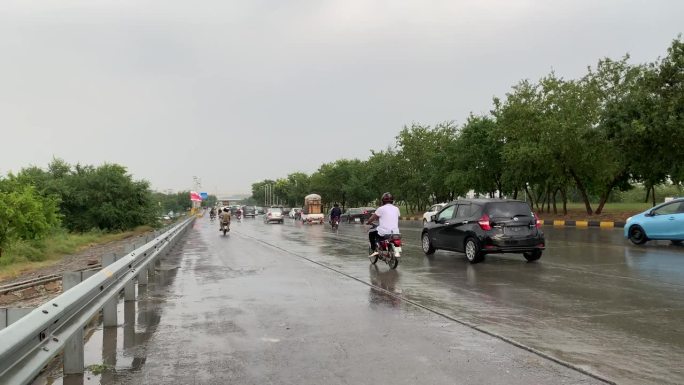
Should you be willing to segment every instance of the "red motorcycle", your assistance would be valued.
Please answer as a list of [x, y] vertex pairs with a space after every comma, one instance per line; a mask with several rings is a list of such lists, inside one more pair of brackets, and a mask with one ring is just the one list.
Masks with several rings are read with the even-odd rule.
[[[376, 264], [379, 258], [388, 264], [391, 269], [396, 269], [399, 263], [399, 259], [401, 255], [402, 249], [401, 234], [392, 234], [383, 237], [378, 240], [378, 254], [374, 256], [370, 256], [371, 262], [372, 264]], [[369, 231], [374, 231], [377, 226], [373, 225]], [[369, 245], [369, 255], [373, 253], [372, 249]]]
[[338, 230], [339, 226], [339, 217], [335, 217], [331, 218], [330, 223], [333, 231], [334, 230]]

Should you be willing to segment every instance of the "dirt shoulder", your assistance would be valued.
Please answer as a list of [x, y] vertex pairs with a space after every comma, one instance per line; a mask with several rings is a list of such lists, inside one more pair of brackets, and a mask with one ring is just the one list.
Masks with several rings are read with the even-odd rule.
[[142, 244], [147, 236], [153, 235], [153, 231], [144, 233], [119, 240], [91, 246], [84, 249], [76, 253], [64, 256], [60, 259], [55, 261], [46, 266], [41, 266], [33, 268], [29, 265], [26, 269], [15, 276], [0, 278], [0, 286], [22, 281], [29, 279], [55, 274], [59, 274], [70, 271], [75, 271], [85, 269], [91, 266], [99, 264], [101, 260], [101, 256], [113, 253], [122, 254], [128, 244]]

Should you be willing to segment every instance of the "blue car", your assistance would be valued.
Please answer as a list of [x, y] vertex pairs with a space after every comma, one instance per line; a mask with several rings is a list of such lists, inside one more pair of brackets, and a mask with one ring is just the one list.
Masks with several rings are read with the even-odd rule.
[[678, 198], [662, 204], [627, 219], [624, 229], [624, 233], [625, 237], [635, 244], [640, 245], [650, 240], [670, 240], [674, 244], [681, 244], [684, 240], [684, 198]]

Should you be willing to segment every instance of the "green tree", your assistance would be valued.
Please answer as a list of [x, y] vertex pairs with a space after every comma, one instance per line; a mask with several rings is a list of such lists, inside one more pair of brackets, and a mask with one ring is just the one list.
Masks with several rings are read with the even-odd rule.
[[451, 173], [447, 174], [455, 189], [462, 191], [472, 189], [480, 193], [488, 193], [492, 198], [497, 190], [500, 198], [504, 194], [503, 175], [504, 171], [503, 154], [503, 147], [504, 143], [497, 134], [496, 121], [488, 116], [477, 116], [471, 115], [460, 130], [458, 137], [453, 143], [451, 152], [455, 158]]
[[61, 208], [64, 215], [64, 224], [71, 231], [85, 231], [95, 228], [107, 230], [127, 230], [143, 224], [153, 223], [156, 217], [156, 210], [148, 182], [144, 181], [134, 181], [131, 175], [127, 173], [126, 168], [116, 164], [105, 164], [98, 167], [76, 165], [70, 175], [65, 178], [65, 186], [61, 199]]
[[405, 126], [398, 135], [396, 144], [398, 157], [396, 158], [398, 175], [394, 176], [401, 179], [401, 195], [411, 209], [418, 210], [423, 209], [430, 204], [432, 199], [447, 197], [450, 189], [444, 176], [447, 172], [445, 165], [449, 165], [450, 148], [452, 143], [455, 139], [456, 129], [452, 122], [446, 122], [432, 127], [413, 123], [411, 127]]
[[[648, 113], [650, 103], [644, 87], [646, 73], [644, 66], [633, 66], [627, 62], [630, 57], [626, 56], [617, 62], [607, 58], [599, 61], [595, 70], [590, 68], [587, 76], [588, 90], [588, 97], [597, 100], [595, 105], [597, 121], [587, 133], [587, 142], [594, 144], [594, 162], [599, 165], [594, 171], [591, 185], [593, 192], [599, 196], [599, 203], [595, 213], [600, 214], [611, 193], [616, 190], [624, 191], [630, 188], [630, 175], [636, 162], [649, 153], [649, 136], [645, 134], [643, 116]], [[661, 175], [659, 181], [665, 178]]]
[[43, 197], [38, 194], [33, 186], [13, 184], [12, 189], [8, 188], [9, 183], [4, 183], [0, 188], [0, 257], [11, 241], [20, 240], [34, 240], [43, 238], [60, 225], [56, 200], [50, 197]]

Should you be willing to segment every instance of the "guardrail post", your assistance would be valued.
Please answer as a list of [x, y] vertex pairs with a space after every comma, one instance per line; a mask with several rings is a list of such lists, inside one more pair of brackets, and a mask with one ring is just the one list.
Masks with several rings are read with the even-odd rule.
[[64, 355], [63, 370], [64, 374], [84, 374], [84, 328], [80, 327], [67, 341], [64, 348]]
[[138, 285], [147, 285], [148, 283], [148, 278], [147, 269], [143, 266], [141, 266], [138, 272], [137, 279], [138, 277]]
[[118, 328], [103, 328], [103, 348], [102, 355], [104, 364], [114, 367], [116, 366], [117, 348], [117, 340]]
[[[64, 374], [80, 374], [84, 373], [84, 330], [82, 326], [80, 329], [67, 339], [64, 350], [63, 370]], [[79, 284], [82, 279], [82, 272], [68, 272], [63, 274], [62, 286], [64, 292]]]
[[[118, 293], [117, 293], [104, 305], [103, 310], [103, 327], [117, 326], [117, 315]], [[101, 263], [103, 268], [112, 264], [118, 259], [115, 253], [103, 255]]]
[[155, 267], [155, 261], [150, 261], [146, 267], [148, 271], [148, 275], [149, 277], [153, 277], [154, 276], [156, 272]]
[[[70, 337], [66, 340], [64, 351], [63, 370], [64, 374], [84, 374], [84, 327], [82, 327]], [[96, 273], [96, 271], [83, 271], [79, 272], [68, 272], [63, 274], [62, 286], [64, 292], [79, 284], [83, 280], [88, 278]]]
[[124, 301], [135, 301], [135, 284], [133, 280], [134, 279], [130, 279], [126, 284], [124, 288]]
[[136, 302], [124, 302], [124, 316], [123, 339], [123, 346], [124, 350], [134, 346], [135, 342], [135, 316]]
[[35, 308], [0, 308], [0, 330], [18, 321], [23, 317], [31, 312]]

